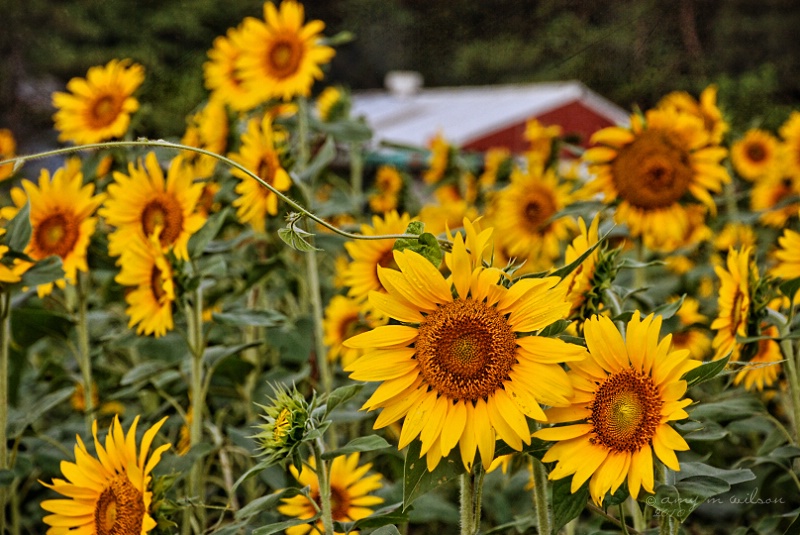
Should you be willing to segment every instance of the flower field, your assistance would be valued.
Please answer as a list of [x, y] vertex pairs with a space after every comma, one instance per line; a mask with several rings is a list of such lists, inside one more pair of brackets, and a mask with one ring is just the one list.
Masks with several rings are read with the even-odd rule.
[[[789, 114], [779, 129], [734, 130], [713, 83], [696, 96], [676, 89], [647, 110], [632, 110], [628, 124], [601, 129], [582, 144], [560, 126], [528, 121], [522, 155], [497, 146], [483, 154], [462, 150], [440, 134], [426, 147], [403, 147], [421, 167], [376, 163], [369, 126], [352, 114], [349, 89], [326, 83], [330, 62], [349, 34], [326, 35], [323, 21], [307, 20], [302, 3], [285, 0], [243, 20], [213, 41], [203, 70], [207, 99], [197, 104], [180, 139], [138, 138], [135, 115], [145, 103], [136, 96], [149, 73], [136, 58], [119, 58], [93, 67], [51, 96], [60, 148], [37, 154], [17, 154], [14, 132], [0, 128], [0, 503], [0, 533], [66, 535], [375, 533], [390, 534], [797, 533], [800, 508], [800, 395], [797, 305], [800, 279], [800, 110]], [[47, 163], [38, 175], [29, 170], [43, 157]]]

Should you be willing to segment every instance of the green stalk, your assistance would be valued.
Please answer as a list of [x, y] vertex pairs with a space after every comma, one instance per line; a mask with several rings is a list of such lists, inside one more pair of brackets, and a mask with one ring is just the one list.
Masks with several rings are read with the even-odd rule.
[[331, 490], [329, 473], [326, 461], [321, 457], [324, 450], [324, 445], [321, 439], [317, 440], [309, 443], [312, 449], [315, 460], [315, 467], [319, 485], [319, 496], [322, 516], [321, 519], [325, 531], [325, 535], [334, 535], [331, 501]]
[[324, 342], [323, 315], [323, 310], [321, 296], [321, 287], [320, 283], [316, 250], [312, 249], [306, 253], [306, 262], [308, 282], [309, 284], [308, 289], [313, 318], [316, 359], [319, 371], [324, 394], [328, 394], [332, 391], [333, 381], [332, 374], [327, 357], [327, 351]]
[[89, 277], [88, 273], [79, 272], [77, 284], [78, 318], [76, 327], [77, 331], [79, 352], [78, 358], [78, 362], [82, 377], [84, 391], [85, 409], [85, 417], [88, 429], [91, 430], [94, 416], [93, 378], [89, 343], [88, 322], [87, 316], [88, 310], [88, 289]]
[[475, 525], [474, 494], [475, 493], [474, 484], [475, 480], [472, 472], [466, 472], [461, 475], [460, 484], [461, 482], [460, 505], [460, 535], [474, 535], [477, 531], [477, 526]]
[[350, 144], [350, 175], [352, 192], [360, 198], [363, 192], [363, 157], [360, 143], [354, 142]]
[[552, 518], [548, 496], [547, 474], [543, 464], [536, 458], [532, 459], [534, 484], [533, 492], [534, 504], [536, 509], [538, 533], [541, 535], [550, 535], [552, 532]]
[[[205, 405], [204, 372], [203, 360], [204, 344], [202, 312], [203, 300], [202, 291], [199, 286], [194, 292], [193, 298], [186, 306], [186, 312], [188, 332], [188, 338], [191, 355], [191, 374], [190, 379], [191, 405], [190, 446], [194, 447], [202, 441], [203, 420]], [[205, 512], [202, 504], [204, 487], [203, 478], [203, 467], [202, 460], [198, 459], [192, 467], [189, 479], [190, 496], [194, 497], [199, 500], [201, 505], [197, 509], [197, 519], [202, 533], [205, 528]], [[183, 531], [187, 529], [186, 524]]]
[[[7, 431], [8, 411], [8, 380], [9, 348], [11, 332], [10, 327], [10, 293], [4, 289], [0, 294], [0, 470], [8, 469]], [[8, 496], [8, 487], [4, 486], [0, 488], [0, 533], [5, 533], [6, 525], [6, 504]]]

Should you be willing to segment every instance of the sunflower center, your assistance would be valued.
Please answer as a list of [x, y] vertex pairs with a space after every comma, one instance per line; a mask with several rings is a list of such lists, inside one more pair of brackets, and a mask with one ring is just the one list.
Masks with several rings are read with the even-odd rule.
[[760, 144], [755, 143], [747, 145], [746, 152], [747, 156], [750, 161], [760, 163], [766, 159], [766, 152], [764, 146]]
[[730, 331], [734, 337], [744, 320], [744, 314], [742, 310], [742, 306], [745, 298], [745, 296], [737, 287], [734, 297], [731, 312], [731, 318]]
[[167, 246], [173, 244], [177, 239], [181, 233], [183, 225], [183, 215], [181, 207], [176, 199], [165, 196], [165, 197], [154, 199], [147, 203], [142, 212], [141, 221], [142, 229], [146, 236], [151, 236], [158, 228], [162, 229], [159, 238], [162, 246]]
[[33, 240], [42, 258], [49, 256], [54, 255], [64, 258], [73, 250], [79, 236], [80, 226], [74, 215], [62, 212], [57, 212], [48, 216], [39, 223], [34, 230]]
[[284, 36], [277, 39], [272, 45], [268, 52], [267, 63], [268, 71], [277, 78], [282, 79], [294, 75], [298, 70], [302, 57], [302, 50], [301, 43], [293, 36]]
[[501, 387], [516, 361], [516, 336], [506, 319], [495, 308], [471, 299], [459, 299], [442, 306], [427, 316], [420, 325], [416, 345], [416, 354], [422, 374], [429, 385], [440, 394], [454, 400], [475, 400], [487, 397]]
[[350, 506], [350, 498], [347, 490], [331, 484], [331, 510], [333, 519], [338, 520], [348, 519]]
[[151, 290], [154, 298], [157, 303], [162, 303], [165, 296], [166, 296], [166, 292], [163, 287], [165, 282], [162, 271], [158, 267], [154, 265], [151, 272], [150, 283]]
[[267, 152], [262, 157], [259, 163], [257, 172], [258, 176], [267, 182], [272, 184], [274, 180], [275, 174], [279, 166], [276, 153], [271, 152]]
[[597, 437], [592, 439], [593, 443], [597, 442], [616, 452], [635, 452], [650, 443], [660, 423], [663, 401], [654, 382], [650, 376], [631, 369], [626, 369], [609, 376], [598, 389], [591, 407], [591, 420]]
[[90, 112], [90, 121], [95, 128], [108, 126], [115, 121], [121, 110], [120, 103], [112, 95], [106, 95], [96, 100]]
[[688, 189], [694, 176], [690, 163], [690, 153], [675, 143], [664, 133], [652, 129], [644, 132], [629, 145], [620, 149], [618, 156], [611, 164], [613, 180], [620, 197], [636, 207], [644, 209], [654, 209], [667, 207], [678, 201]]
[[144, 518], [146, 511], [142, 494], [125, 475], [118, 475], [101, 494], [97, 501], [94, 514], [95, 520], [95, 528], [97, 535], [140, 535]]
[[537, 192], [536, 197], [531, 198], [522, 206], [523, 210], [522, 214], [525, 222], [532, 228], [536, 230], [542, 230], [548, 226], [550, 218], [556, 213], [556, 207], [552, 196], [543, 192]]

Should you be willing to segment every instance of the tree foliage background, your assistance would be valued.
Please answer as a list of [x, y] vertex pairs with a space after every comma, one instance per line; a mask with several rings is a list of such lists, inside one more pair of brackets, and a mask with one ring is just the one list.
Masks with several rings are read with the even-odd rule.
[[[623, 107], [648, 107], [670, 90], [683, 89], [695, 93], [712, 81], [720, 85], [720, 103], [733, 114], [734, 129], [753, 125], [737, 123], [737, 118], [760, 118], [766, 126], [776, 126], [800, 96], [800, 47], [794, 33], [800, 25], [800, 4], [794, 0], [522, 0], [447, 0], [306, 0], [307, 17], [325, 20], [327, 36], [342, 30], [353, 31], [356, 40], [338, 49], [329, 80], [356, 89], [381, 87], [385, 73], [394, 69], [420, 70], [427, 86], [488, 84], [577, 79]], [[4, 31], [0, 32], [0, 126], [12, 129], [23, 148], [53, 141], [50, 96], [74, 76], [84, 76], [88, 67], [127, 56], [147, 67], [147, 78], [139, 99], [147, 106], [138, 115], [137, 133], [165, 137], [178, 135], [184, 130], [184, 118], [204, 97], [201, 66], [214, 38], [247, 15], [261, 17], [262, 0], [237, 0], [221, 3], [215, 0], [0, 0]]]

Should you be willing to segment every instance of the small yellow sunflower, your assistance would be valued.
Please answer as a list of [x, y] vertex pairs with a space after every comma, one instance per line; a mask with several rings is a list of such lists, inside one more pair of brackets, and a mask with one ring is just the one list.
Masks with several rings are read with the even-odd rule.
[[333, 297], [325, 310], [323, 321], [324, 343], [329, 348], [328, 355], [328, 360], [332, 362], [339, 361], [342, 367], [347, 367], [364, 353], [363, 351], [346, 347], [342, 344], [345, 340], [355, 335], [369, 330], [377, 326], [386, 324], [386, 318], [380, 319], [374, 317], [369, 310], [365, 311], [362, 303], [348, 297], [338, 295]]
[[[217, 154], [224, 154], [226, 149], [229, 126], [227, 111], [221, 99], [211, 99], [202, 110], [189, 117], [187, 128], [181, 140], [182, 144], [207, 150]], [[213, 173], [218, 160], [212, 157], [193, 152], [186, 151], [181, 156], [181, 163], [189, 168], [190, 173], [197, 179], [209, 178]]]
[[751, 303], [751, 289], [750, 285], [751, 271], [756, 266], [751, 266], [750, 256], [752, 248], [743, 246], [740, 250], [730, 249], [727, 258], [727, 270], [722, 266], [715, 266], [715, 271], [721, 282], [719, 291], [718, 304], [718, 316], [709, 327], [716, 332], [712, 342], [712, 346], [715, 352], [714, 359], [722, 358], [731, 352], [731, 361], [739, 360], [740, 346], [736, 341], [737, 336], [746, 337]]
[[153, 335], [157, 337], [163, 336], [168, 331], [173, 329], [172, 307], [176, 300], [172, 266], [164, 254], [156, 232], [149, 241], [131, 240], [128, 244], [119, 261], [121, 268], [115, 279], [120, 285], [133, 287], [125, 296], [128, 307], [126, 312], [129, 317], [128, 328], [137, 327], [137, 334]]
[[395, 167], [387, 165], [381, 165], [376, 172], [374, 187], [375, 193], [371, 194], [368, 199], [371, 210], [376, 213], [385, 213], [397, 209], [398, 203], [398, 195], [403, 186], [403, 179], [400, 173]]
[[423, 173], [422, 178], [426, 184], [435, 184], [441, 181], [445, 176], [448, 170], [452, 165], [451, 159], [453, 150], [451, 146], [446, 140], [441, 132], [439, 131], [429, 143], [430, 153], [427, 164], [428, 168]]
[[[0, 262], [0, 278], [0, 283], [6, 283], [10, 284], [18, 282], [21, 280], [21, 273], [19, 273], [4, 263]], [[5, 255], [10, 249], [7, 245], [0, 245], [0, 260], [1, 262]], [[0, 238], [6, 233], [6, 229], [0, 228]]]
[[783, 147], [786, 152], [786, 162], [789, 174], [793, 176], [800, 176], [800, 112], [794, 110], [779, 129], [779, 134], [783, 142]]
[[150, 455], [150, 449], [156, 435], [167, 418], [162, 419], [144, 433], [138, 454], [136, 444], [136, 430], [139, 419], [137, 415], [126, 436], [117, 416], [111, 425], [103, 446], [97, 436], [97, 421], [93, 422], [92, 430], [97, 458], [91, 455], [78, 435], [75, 450], [75, 462], [62, 461], [61, 469], [66, 479], [54, 478], [51, 484], [39, 481], [45, 486], [67, 498], [41, 501], [41, 507], [52, 514], [44, 517], [44, 521], [48, 526], [47, 535], [62, 535], [68, 533], [106, 535], [145, 535], [157, 526], [150, 514], [152, 495], [150, 488], [151, 474], [170, 444], [159, 446]]
[[[366, 300], [371, 291], [385, 291], [384, 286], [378, 276], [378, 268], [392, 266], [394, 262], [392, 251], [396, 240], [390, 239], [384, 240], [358, 240], [344, 244], [351, 260], [347, 268], [341, 272], [341, 279], [344, 285], [349, 287], [348, 295], [361, 303]], [[395, 210], [382, 216], [373, 216], [371, 226], [365, 224], [361, 226], [361, 233], [368, 236], [392, 234], [403, 234], [411, 220], [408, 214], [399, 215]]]
[[570, 217], [556, 217], [558, 213], [572, 201], [569, 185], [560, 183], [553, 169], [544, 170], [539, 167], [525, 174], [517, 168], [511, 174], [511, 183], [494, 197], [490, 216], [497, 233], [499, 246], [506, 254], [519, 260], [528, 260], [528, 269], [539, 270], [552, 268], [552, 262], [561, 254], [561, 244], [575, 232], [576, 226], [574, 219]]
[[159, 233], [161, 246], [166, 250], [171, 248], [178, 259], [189, 260], [188, 243], [190, 237], [202, 227], [207, 219], [195, 210], [203, 188], [202, 183], [193, 183], [193, 177], [182, 164], [180, 156], [171, 162], [165, 179], [163, 171], [154, 153], [150, 151], [143, 162], [129, 163], [128, 174], [114, 172], [114, 183], [108, 186], [108, 199], [100, 211], [106, 222], [117, 229], [109, 235], [109, 255], [120, 256], [134, 240], [145, 244], [152, 235]]
[[785, 229], [782, 235], [778, 239], [778, 249], [775, 251], [774, 256], [777, 263], [771, 270], [771, 274], [785, 280], [789, 280], [800, 277], [800, 233], [794, 231], [790, 229]]
[[716, 206], [710, 192], [719, 192], [723, 184], [730, 181], [730, 177], [720, 162], [727, 153], [725, 149], [713, 143], [700, 118], [668, 108], [649, 110], [644, 118], [636, 114], [632, 115], [630, 128], [611, 127], [600, 130], [592, 136], [592, 143], [598, 145], [584, 152], [584, 158], [595, 178], [589, 185], [589, 192], [604, 192], [606, 202], [621, 201], [614, 216], [617, 222], [627, 224], [633, 237], [642, 237], [646, 246], [656, 250], [670, 252], [684, 243], [686, 236], [691, 234], [692, 223], [686, 206], [699, 203], [715, 214]]
[[[586, 259], [566, 277], [564, 282], [568, 285], [567, 299], [571, 304], [571, 313], [577, 311], [585, 302], [587, 293], [591, 291], [593, 287], [592, 283], [599, 254], [597, 247]], [[568, 265], [575, 261], [599, 241], [599, 215], [596, 215], [588, 229], [583, 219], [579, 219], [580, 232], [566, 249], [564, 263]]]
[[[334, 521], [349, 522], [364, 518], [373, 513], [371, 507], [383, 503], [383, 499], [368, 494], [382, 487], [380, 474], [366, 475], [373, 465], [369, 463], [359, 466], [360, 453], [354, 453], [349, 455], [336, 457], [330, 464], [331, 503], [332, 517]], [[311, 518], [317, 513], [314, 506], [305, 496], [300, 495], [290, 498], [283, 498], [283, 504], [276, 509], [282, 514], [302, 519]], [[310, 496], [319, 503], [319, 481], [315, 472], [316, 464], [313, 457], [308, 460], [308, 466], [303, 466], [300, 472], [293, 466], [289, 466], [290, 470], [301, 486], [310, 488]], [[310, 532], [317, 533], [324, 533], [322, 521], [318, 520], [314, 525], [308, 524], [291, 527], [286, 530], [286, 535], [304, 535]]]
[[[63, 289], [67, 283], [75, 284], [78, 271], [88, 272], [87, 251], [91, 238], [96, 228], [97, 218], [92, 215], [105, 198], [104, 194], [93, 195], [95, 189], [93, 184], [83, 184], [83, 175], [79, 172], [68, 172], [66, 168], [60, 168], [51, 176], [45, 168], [41, 172], [38, 185], [26, 180], [22, 181], [22, 188], [15, 188], [10, 192], [16, 207], [4, 211], [2, 215], [12, 217], [26, 202], [30, 202], [30, 219], [32, 227], [32, 235], [24, 252], [32, 259], [36, 261], [55, 255], [61, 258], [65, 276], [54, 284]], [[49, 295], [54, 285], [49, 283], [37, 286], [39, 296]]]
[[479, 214], [478, 209], [467, 201], [461, 199], [442, 202], [425, 204], [421, 209], [416, 219], [425, 222], [425, 231], [437, 235], [446, 232], [446, 230], [460, 227], [461, 223], [465, 218], [469, 219], [473, 219], [477, 218]]
[[203, 65], [205, 86], [212, 94], [212, 100], [220, 100], [232, 109], [241, 112], [251, 110], [266, 100], [246, 88], [236, 66], [245, 45], [242, 41], [242, 26], [234, 28], [229, 28], [225, 36], [216, 37], [211, 48], [207, 53], [209, 60]]
[[541, 429], [533, 435], [544, 440], [557, 441], [546, 453], [541, 461], [558, 463], [550, 474], [550, 479], [559, 479], [573, 475], [571, 489], [574, 494], [589, 478], [589, 489], [594, 503], [601, 505], [607, 492], [614, 493], [626, 479], [631, 496], [636, 499], [641, 488], [652, 494], [654, 490], [654, 455], [670, 469], [678, 471], [680, 467], [675, 452], [690, 449], [685, 441], [668, 423], [689, 417], [683, 409], [693, 401], [684, 397], [688, 385], [681, 376], [700, 365], [700, 361], [690, 360], [688, 351], [670, 351], [671, 335], [659, 340], [661, 317], [650, 315], [641, 320], [637, 311], [629, 322], [624, 339], [611, 320], [602, 316], [595, 316], [584, 323], [584, 333], [590, 357], [582, 362], [570, 363], [569, 375], [575, 390], [571, 406], [564, 408], [551, 408], [546, 413], [549, 423], [578, 422], [568, 425]]
[[339, 87], [329, 86], [324, 89], [317, 98], [316, 105], [318, 114], [321, 121], [326, 122], [332, 122], [346, 117], [349, 113], [350, 103], [348, 95], [343, 88]]
[[714, 85], [710, 85], [702, 91], [698, 101], [687, 92], [679, 91], [670, 93], [661, 99], [656, 107], [664, 109], [673, 109], [681, 113], [686, 113], [702, 119], [705, 128], [708, 132], [714, 144], [720, 144], [724, 136], [729, 130], [729, 126], [717, 104], [717, 94], [718, 88]]
[[[281, 192], [287, 191], [292, 185], [291, 179], [281, 163], [281, 156], [285, 151], [286, 136], [284, 132], [274, 130], [270, 116], [264, 116], [262, 120], [252, 119], [248, 122], [247, 130], [241, 137], [242, 143], [238, 153], [229, 154], [230, 158], [248, 169]], [[240, 196], [232, 202], [237, 209], [237, 216], [242, 223], [251, 225], [257, 232], [264, 232], [266, 227], [266, 219], [268, 215], [273, 216], [278, 213], [278, 197], [256, 180], [235, 168], [232, 173], [240, 179], [234, 190]]]
[[776, 165], [779, 143], [776, 137], [767, 131], [759, 129], [749, 129], [743, 137], [732, 144], [730, 158], [738, 174], [747, 180], [754, 181], [769, 173], [772, 166]]
[[[777, 381], [781, 371], [781, 363], [784, 359], [779, 343], [772, 339], [763, 339], [758, 341], [757, 353], [750, 358], [742, 369], [734, 376], [734, 385], [738, 385], [744, 382], [745, 389], [749, 391], [756, 390], [761, 391], [766, 387], [770, 387]], [[779, 330], [774, 326], [764, 326], [761, 335], [773, 338], [779, 337]]]
[[304, 8], [301, 4], [291, 0], [283, 0], [279, 11], [271, 1], [264, 4], [264, 21], [248, 18], [244, 23], [241, 36], [242, 48], [236, 63], [239, 75], [246, 90], [264, 101], [274, 97], [289, 100], [295, 96], [309, 96], [314, 80], [324, 77], [320, 66], [329, 62], [336, 53], [333, 48], [321, 44], [321, 33], [325, 26], [322, 21], [314, 20], [304, 25]]
[[750, 207], [755, 212], [761, 212], [759, 219], [761, 223], [774, 228], [784, 228], [790, 219], [797, 216], [800, 203], [794, 202], [786, 202], [787, 198], [796, 197], [800, 192], [800, 174], [792, 174], [789, 163], [789, 153], [785, 150], [780, 150], [777, 164], [772, 167], [772, 172], [768, 173], [755, 183], [750, 193]]
[[494, 187], [500, 181], [509, 178], [512, 165], [512, 156], [510, 150], [504, 147], [493, 147], [486, 151], [484, 158], [484, 164], [483, 171], [478, 178], [479, 187], [483, 190], [488, 190]]
[[[0, 160], [10, 159], [16, 157], [16, 142], [11, 130], [7, 129], [0, 129]], [[13, 164], [6, 164], [1, 166], [0, 167], [0, 181], [5, 180], [11, 176], [13, 171]]]
[[[672, 347], [674, 351], [685, 349], [689, 351], [691, 357], [698, 360], [702, 360], [711, 352], [712, 346], [710, 337], [704, 328], [708, 323], [708, 318], [699, 312], [700, 301], [692, 297], [686, 296], [676, 315], [679, 319], [681, 325], [680, 329], [672, 333]], [[678, 298], [674, 298], [669, 301], [674, 302]]]
[[552, 157], [554, 143], [562, 134], [562, 128], [557, 125], [546, 126], [542, 124], [536, 119], [532, 119], [527, 122], [524, 134], [524, 138], [529, 142], [529, 147], [526, 151], [525, 154], [530, 166], [546, 166]]
[[484, 469], [494, 461], [495, 444], [498, 437], [518, 452], [531, 441], [527, 418], [546, 421], [540, 405], [567, 406], [573, 390], [560, 363], [581, 361], [587, 354], [583, 348], [555, 338], [525, 335], [539, 330], [568, 314], [570, 305], [565, 298], [567, 289], [557, 277], [522, 279], [508, 288], [499, 283], [503, 276], [500, 269], [483, 266], [481, 260], [491, 244], [491, 229], [481, 232], [466, 221], [466, 237], [456, 234], [451, 252], [444, 256], [451, 275], [447, 278], [425, 258], [410, 249], [393, 253], [399, 270], [380, 268], [378, 274], [388, 293], [371, 292], [370, 301], [375, 308], [403, 324], [382, 326], [347, 340], [344, 346], [366, 350], [365, 355], [346, 368], [353, 380], [382, 382], [361, 409], [383, 409], [373, 426], [378, 429], [404, 418], [398, 448], [403, 449], [418, 437], [430, 471], [457, 446], [466, 469], [471, 470], [478, 449]]
[[139, 109], [138, 100], [132, 96], [144, 80], [144, 67], [127, 60], [113, 60], [104, 66], [95, 66], [90, 68], [85, 78], [72, 78], [66, 86], [70, 93], [57, 92], [53, 94], [53, 105], [58, 109], [53, 117], [56, 129], [60, 131], [59, 141], [71, 141], [77, 144], [95, 143], [114, 138], [122, 137], [127, 131], [130, 124], [130, 115]]
[[713, 240], [714, 246], [718, 251], [726, 251], [733, 247], [750, 246], [755, 246], [756, 242], [756, 233], [751, 225], [734, 221], [726, 224]]

